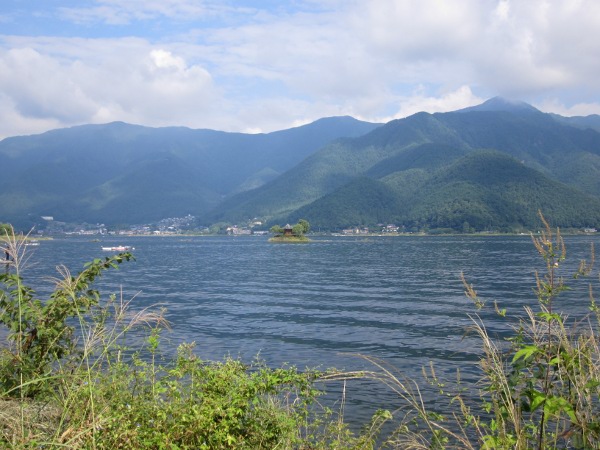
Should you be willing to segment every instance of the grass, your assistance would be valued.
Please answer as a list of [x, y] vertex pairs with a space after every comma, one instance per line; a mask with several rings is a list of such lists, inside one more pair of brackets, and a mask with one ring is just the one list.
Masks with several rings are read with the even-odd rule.
[[[94, 280], [134, 257], [126, 253], [91, 261], [75, 276], [65, 268], [60, 268], [53, 293], [42, 301], [23, 281], [27, 260], [23, 237], [7, 236], [11, 263], [0, 277], [0, 321], [8, 330], [7, 343], [0, 351], [0, 446], [7, 448], [72, 448], [111, 449], [115, 448], [266, 449], [284, 449], [371, 448], [377, 436], [379, 419], [364, 433], [351, 432], [338, 413], [320, 405], [318, 399], [324, 391], [315, 387], [324, 374], [313, 370], [301, 371], [292, 366], [269, 368], [260, 359], [248, 364], [237, 359], [227, 358], [221, 361], [204, 361], [195, 354], [193, 344], [180, 345], [176, 357], [166, 358], [161, 351], [161, 335], [169, 326], [162, 311], [145, 310], [134, 312], [130, 303], [114, 296], [105, 297], [93, 288]], [[134, 331], [145, 336], [142, 345], [134, 346], [131, 336]]]
[[[432, 366], [423, 369], [424, 383], [404, 377], [401, 370], [371, 356], [363, 355], [373, 370], [350, 372], [299, 370], [292, 366], [269, 368], [260, 359], [248, 364], [236, 359], [205, 361], [195, 354], [193, 344], [183, 344], [172, 359], [161, 353], [161, 335], [169, 326], [162, 311], [145, 310], [133, 313], [130, 303], [114, 296], [106, 298], [92, 288], [94, 280], [133, 257], [126, 253], [90, 262], [77, 276], [62, 268], [53, 294], [42, 302], [23, 282], [22, 273], [27, 261], [23, 239], [7, 236], [12, 262], [0, 279], [0, 321], [9, 330], [8, 341], [0, 356], [0, 443], [7, 448], [136, 448], [265, 449], [509, 449], [600, 448], [600, 309], [589, 286], [589, 315], [570, 318], [559, 310], [560, 295], [568, 288], [563, 267], [567, 252], [559, 229], [555, 233], [540, 214], [545, 230], [531, 241], [545, 264], [545, 271], [534, 278], [536, 300], [517, 317], [509, 317], [497, 304], [487, 305], [463, 276], [465, 293], [474, 303], [471, 331], [480, 338], [480, 378], [476, 385], [465, 386], [460, 380], [440, 380]], [[344, 403], [337, 412], [320, 404], [323, 382], [347, 382], [356, 378], [377, 380], [390, 394], [401, 399], [403, 406], [395, 412], [378, 411], [360, 432], [353, 432], [344, 421]], [[511, 336], [505, 340], [493, 339], [477, 311], [490, 307], [513, 327]], [[572, 279], [587, 280], [593, 271], [594, 250], [589, 261], [582, 261]], [[423, 391], [433, 387], [437, 395], [434, 404], [443, 406], [443, 412], [429, 408]], [[143, 330], [144, 343], [134, 348], [130, 337], [133, 330]]]

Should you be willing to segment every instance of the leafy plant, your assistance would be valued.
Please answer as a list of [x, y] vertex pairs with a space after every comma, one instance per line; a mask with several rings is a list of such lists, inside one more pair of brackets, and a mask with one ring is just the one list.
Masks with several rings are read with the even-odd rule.
[[[224, 448], [270, 449], [278, 447], [289, 448], [300, 441], [298, 424], [304, 421], [308, 411], [307, 406], [318, 393], [312, 386], [317, 373], [300, 373], [295, 368], [269, 369], [260, 361], [248, 366], [238, 360], [229, 358], [221, 362], [205, 362], [193, 354], [193, 345], [182, 345], [174, 362], [161, 366], [142, 358], [138, 352], [129, 360], [107, 360], [101, 378], [94, 382], [97, 400], [105, 406], [105, 413], [95, 418], [102, 428], [102, 439], [96, 442], [97, 448], [196, 448], [201, 449]], [[147, 351], [156, 352], [158, 334], [149, 336]], [[83, 441], [92, 439], [90, 433]], [[85, 403], [84, 396], [78, 400]]]
[[[293, 367], [269, 368], [260, 360], [247, 364], [238, 359], [229, 358], [214, 362], [202, 360], [194, 354], [194, 344], [183, 344], [174, 359], [165, 359], [161, 351], [161, 331], [168, 327], [162, 312], [155, 314], [143, 310], [131, 315], [128, 303], [111, 296], [104, 301], [92, 284], [103, 272], [133, 258], [129, 253], [91, 261], [79, 275], [73, 276], [64, 268], [53, 292], [46, 301], [37, 299], [33, 290], [24, 284], [21, 272], [26, 260], [22, 238], [16, 237], [10, 242], [11, 263], [0, 279], [0, 322], [8, 328], [10, 345], [0, 357], [0, 446], [19, 448], [45, 447], [110, 449], [117, 448], [268, 449], [372, 449], [378, 433], [390, 414], [378, 413], [363, 433], [357, 435], [348, 428], [341, 415], [319, 405], [317, 399], [323, 392], [315, 386], [324, 374], [312, 370], [300, 371]], [[141, 324], [147, 325], [145, 343], [135, 351], [127, 338], [129, 331]]]
[[6, 237], [11, 236], [15, 233], [11, 225], [6, 223], [0, 223], [0, 239], [2, 239]]
[[[535, 247], [545, 262], [546, 271], [543, 277], [536, 273], [536, 294], [539, 308], [537, 312], [529, 307], [525, 308], [526, 316], [520, 320], [510, 341], [509, 353], [501, 353], [498, 346], [493, 344], [480, 321], [475, 324], [484, 344], [485, 356], [482, 362], [486, 384], [485, 406], [494, 413], [494, 419], [484, 426], [483, 442], [490, 447], [543, 448], [596, 448], [600, 443], [600, 411], [598, 411], [600, 370], [600, 350], [593, 326], [581, 327], [558, 310], [555, 304], [559, 295], [567, 289], [563, 277], [559, 276], [559, 270], [566, 257], [565, 245], [559, 230], [553, 233], [545, 218], [540, 214], [544, 228], [539, 237], [532, 237]], [[590, 274], [593, 266], [594, 253], [592, 248], [592, 261], [588, 264], [583, 261], [574, 277]], [[592, 310], [598, 319], [598, 313], [592, 297]]]
[[[388, 385], [407, 405], [395, 432], [387, 439], [386, 446], [393, 448], [529, 449], [566, 448], [599, 448], [600, 441], [600, 342], [596, 332], [600, 319], [600, 313], [590, 289], [590, 310], [595, 321], [567, 317], [557, 306], [558, 297], [568, 288], [560, 273], [566, 256], [566, 248], [559, 230], [554, 232], [540, 212], [544, 229], [539, 236], [532, 236], [533, 244], [545, 263], [545, 274], [535, 274], [537, 309], [527, 306], [524, 315], [513, 321], [511, 337], [500, 341], [492, 338], [479, 315], [472, 316], [474, 332], [479, 336], [483, 347], [480, 360], [481, 378], [477, 385], [480, 399], [473, 395], [475, 386], [461, 386], [459, 372], [456, 384], [437, 378], [433, 366], [424, 373], [426, 381], [437, 391], [436, 404], [447, 398], [446, 414], [426, 408], [421, 388], [415, 381], [403, 379], [400, 372], [382, 361], [365, 357], [379, 369], [369, 375]], [[466, 294], [479, 310], [486, 304], [461, 274]], [[593, 245], [590, 262], [582, 261], [573, 277], [577, 278], [591, 274], [594, 261]], [[494, 302], [495, 313], [507, 320], [512, 319]]]
[[0, 274], [0, 282], [3, 287], [0, 293], [0, 323], [9, 328], [8, 340], [12, 343], [11, 347], [3, 349], [2, 359], [5, 363], [0, 368], [0, 385], [7, 395], [32, 397], [38, 394], [44, 384], [37, 382], [42, 378], [51, 376], [54, 364], [77, 352], [77, 340], [74, 334], [74, 327], [69, 321], [79, 318], [91, 311], [92, 307], [98, 305], [100, 294], [90, 286], [106, 269], [115, 268], [124, 261], [132, 260], [132, 254], [126, 253], [95, 260], [88, 264], [84, 270], [73, 278], [64, 267], [64, 278], [57, 282], [57, 287], [46, 302], [35, 297], [35, 292], [24, 284], [20, 272], [24, 258], [24, 242], [14, 235], [8, 238], [8, 251], [12, 259], [11, 265], [15, 270]]

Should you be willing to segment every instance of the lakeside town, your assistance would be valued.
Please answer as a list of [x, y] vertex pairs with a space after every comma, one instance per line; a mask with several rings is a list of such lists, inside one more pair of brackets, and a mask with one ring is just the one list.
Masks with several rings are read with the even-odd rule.
[[[166, 218], [154, 223], [117, 227], [110, 227], [102, 223], [91, 224], [87, 223], [70, 223], [58, 221], [50, 216], [44, 216], [42, 226], [33, 230], [33, 234], [39, 237], [48, 236], [70, 235], [81, 236], [167, 236], [176, 235], [208, 235], [251, 236], [265, 236], [270, 233], [265, 222], [255, 218], [243, 224], [220, 223], [209, 226], [198, 226], [197, 217], [189, 214], [182, 217]], [[357, 226], [330, 231], [326, 230], [312, 229], [313, 234], [325, 234], [333, 236], [360, 236], [377, 235], [382, 236], [428, 234], [440, 234], [438, 233], [415, 232], [394, 224], [386, 224], [380, 223], [373, 227]], [[592, 234], [597, 233], [597, 229], [593, 227], [588, 227], [581, 229], [563, 230], [571, 234]], [[498, 234], [492, 230], [474, 233], [463, 230], [466, 234]], [[523, 232], [517, 234], [530, 234]]]
[[[121, 227], [109, 227], [103, 223], [90, 224], [86, 223], [70, 223], [58, 221], [51, 216], [44, 216], [42, 226], [33, 233], [40, 236], [63, 235], [79, 235], [83, 236], [138, 235], [146, 236], [153, 235], [178, 235], [185, 234], [247, 236], [262, 236], [270, 234], [264, 222], [256, 218], [244, 224], [231, 224], [223, 223], [210, 226], [199, 227], [195, 216], [189, 214], [182, 217], [165, 218], [155, 223], [134, 225]], [[329, 234], [335, 235], [366, 235], [375, 233], [380, 234], [398, 234], [404, 232], [404, 228], [393, 224], [377, 224], [376, 228], [360, 226], [345, 228]]]

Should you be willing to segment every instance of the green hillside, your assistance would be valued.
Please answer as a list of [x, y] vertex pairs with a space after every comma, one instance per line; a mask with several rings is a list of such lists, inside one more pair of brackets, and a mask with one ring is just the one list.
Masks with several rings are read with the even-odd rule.
[[[588, 227], [600, 224], [600, 200], [554, 180], [526, 166], [508, 155], [491, 151], [475, 151], [433, 172], [411, 170], [396, 173], [385, 182], [367, 178], [359, 178], [291, 214], [288, 220], [293, 220], [297, 217], [310, 217], [314, 228], [332, 229], [353, 226], [374, 226], [380, 223], [391, 223], [404, 225], [407, 231], [450, 229], [461, 231], [513, 231], [526, 228], [538, 222], [537, 211], [542, 210], [548, 219], [562, 227]], [[409, 181], [404, 186], [399, 181], [402, 177]]]
[[191, 214], [199, 218], [199, 226], [220, 223], [241, 224], [256, 217], [270, 224], [308, 218], [315, 228], [328, 229], [384, 223], [400, 224], [407, 230], [520, 230], [536, 225], [538, 208], [558, 227], [600, 227], [600, 133], [595, 128], [597, 117], [567, 118], [541, 112], [526, 103], [494, 98], [480, 105], [449, 113], [420, 113], [382, 125], [363, 122], [347, 117], [326, 118], [298, 128], [255, 135], [173, 127], [156, 129], [120, 123], [89, 125], [0, 141], [0, 162], [4, 171], [0, 181], [0, 222], [11, 222], [25, 229], [45, 214], [61, 221], [118, 224], [148, 223], [169, 217]]
[[145, 223], [162, 218], [189, 214], [200, 215], [219, 204], [227, 196], [258, 187], [288, 170], [323, 146], [341, 137], [357, 137], [380, 126], [347, 117], [324, 118], [304, 126], [266, 134], [227, 133], [211, 130], [194, 130], [182, 127], [150, 128], [122, 123], [82, 126], [51, 131], [40, 135], [7, 138], [0, 142], [0, 162], [4, 171], [0, 180], [0, 218], [25, 228], [32, 226], [40, 215], [54, 216], [57, 220], [99, 222], [110, 224]]
[[296, 221], [303, 217], [311, 217], [311, 222], [313, 229], [327, 229], [331, 230], [355, 226], [372, 226], [378, 223], [393, 223], [401, 212], [403, 208], [396, 193], [382, 182], [368, 178], [362, 177], [351, 181], [335, 191], [308, 205], [299, 209], [290, 215], [287, 221], [292, 222]]
[[421, 113], [403, 120], [390, 122], [361, 137], [353, 139], [341, 139], [321, 149], [276, 179], [255, 190], [228, 198], [206, 217], [208, 221], [238, 221], [253, 217], [265, 217], [276, 221], [299, 208], [331, 192], [357, 177], [367, 174], [370, 169], [377, 170], [378, 165], [388, 159], [426, 143], [437, 142], [447, 147], [451, 143], [462, 146], [457, 139], [454, 131], [446, 127], [429, 114]]
[[447, 168], [433, 175], [425, 187], [413, 201], [408, 219], [431, 228], [445, 228], [462, 229], [466, 223], [476, 230], [485, 230], [489, 229], [507, 231], [530, 227], [537, 223], [537, 211], [542, 209], [547, 219], [561, 227], [588, 227], [600, 224], [600, 201], [598, 197], [585, 194], [572, 187], [554, 180], [543, 174], [504, 154], [497, 152], [475, 152], [458, 160]]
[[[600, 195], [600, 134], [590, 128], [576, 127], [525, 104], [493, 99], [481, 105], [456, 112], [431, 114], [420, 113], [402, 120], [396, 120], [358, 138], [341, 140], [322, 149], [276, 179], [256, 189], [228, 199], [209, 215], [210, 219], [240, 221], [252, 216], [275, 221], [307, 216], [316, 227], [330, 228], [386, 222], [401, 223], [408, 229], [449, 228], [457, 230], [519, 229], [537, 224], [537, 210], [542, 209], [557, 225], [573, 227], [594, 226], [598, 224], [598, 199]], [[481, 154], [481, 148], [492, 151]]]

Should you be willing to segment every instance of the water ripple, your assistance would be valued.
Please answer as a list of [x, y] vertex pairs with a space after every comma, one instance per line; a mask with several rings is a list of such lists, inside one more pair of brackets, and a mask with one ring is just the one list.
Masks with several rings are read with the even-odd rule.
[[[302, 366], [336, 367], [351, 369], [364, 368], [365, 362], [348, 354], [361, 353], [384, 359], [410, 376], [419, 378], [422, 366], [434, 362], [439, 373], [451, 373], [460, 366], [464, 377], [476, 377], [478, 344], [475, 336], [466, 334], [474, 308], [464, 296], [460, 276], [462, 270], [485, 300], [496, 301], [511, 312], [520, 312], [525, 304], [536, 304], [532, 292], [535, 269], [543, 269], [528, 237], [420, 237], [374, 238], [364, 242], [350, 238], [325, 239], [306, 245], [272, 245], [262, 238], [141, 238], [108, 238], [100, 244], [83, 239], [59, 239], [44, 242], [35, 250], [26, 277], [42, 295], [51, 291], [53, 285], [46, 281], [57, 263], [64, 263], [74, 272], [81, 269], [84, 262], [102, 256], [101, 245], [130, 245], [135, 247], [136, 261], [102, 277], [97, 285], [104, 292], [122, 293], [137, 310], [158, 303], [166, 306], [174, 330], [166, 335], [170, 350], [183, 341], [196, 341], [202, 358], [219, 358], [229, 353], [250, 360], [258, 354], [270, 364], [277, 365], [289, 362]], [[566, 271], [572, 271], [588, 250], [591, 238], [567, 238], [567, 244], [572, 260]], [[573, 291], [564, 303], [574, 311], [585, 311], [587, 299], [584, 291]], [[489, 311], [480, 313], [488, 322], [490, 333], [505, 333], [508, 326]], [[377, 408], [384, 400], [376, 396], [361, 400]]]

